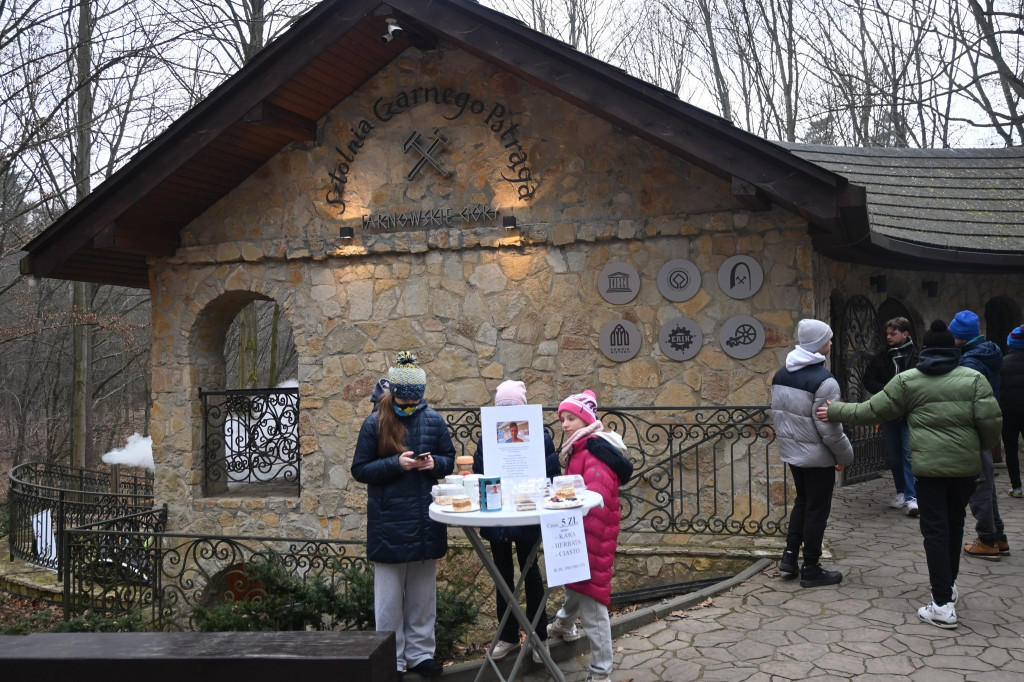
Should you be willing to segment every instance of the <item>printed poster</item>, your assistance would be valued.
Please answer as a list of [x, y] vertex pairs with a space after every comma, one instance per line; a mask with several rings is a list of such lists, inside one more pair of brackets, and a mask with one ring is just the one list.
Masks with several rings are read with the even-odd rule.
[[504, 481], [515, 479], [546, 478], [544, 447], [543, 409], [541, 405], [511, 406], [489, 406], [481, 408], [481, 440], [483, 447], [483, 459], [484, 475], [489, 477], [498, 476]]
[[551, 587], [587, 580], [590, 578], [589, 560], [583, 526], [583, 509], [574, 509], [541, 514], [541, 524], [547, 584]]

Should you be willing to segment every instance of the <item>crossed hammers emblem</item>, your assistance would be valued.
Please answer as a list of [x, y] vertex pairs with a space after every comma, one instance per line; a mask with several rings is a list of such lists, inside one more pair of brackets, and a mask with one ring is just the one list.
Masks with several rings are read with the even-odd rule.
[[408, 153], [412, 148], [420, 153], [421, 157], [406, 176], [407, 180], [412, 180], [428, 161], [444, 178], [448, 178], [453, 174], [440, 159], [434, 157], [433, 154], [440, 145], [450, 143], [450, 138], [440, 127], [433, 130], [434, 138], [429, 147], [424, 148], [420, 141], [420, 135], [419, 131], [414, 131], [403, 145], [403, 152]]

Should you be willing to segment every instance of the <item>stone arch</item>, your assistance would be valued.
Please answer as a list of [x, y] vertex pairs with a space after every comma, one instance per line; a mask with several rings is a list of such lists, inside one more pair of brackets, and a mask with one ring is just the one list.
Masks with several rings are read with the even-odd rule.
[[877, 315], [880, 337], [884, 346], [885, 332], [886, 334], [885, 326], [886, 322], [897, 317], [905, 317], [910, 323], [910, 330], [911, 338], [914, 342], [919, 344], [918, 325], [920, 315], [915, 315], [900, 299], [892, 298], [888, 298], [879, 305]]
[[[183, 316], [183, 330], [188, 341], [185, 355], [187, 383], [186, 392], [191, 414], [192, 451], [196, 454], [190, 479], [200, 484], [196, 490], [197, 494], [221, 494], [227, 492], [226, 468], [221, 467], [222, 478], [214, 486], [208, 477], [207, 446], [207, 414], [212, 408], [204, 403], [203, 393], [229, 390], [225, 338], [238, 313], [255, 300], [273, 302], [280, 306], [282, 316], [293, 330], [295, 351], [301, 356], [299, 334], [294, 325], [293, 303], [290, 296], [282, 296], [280, 301], [273, 294], [280, 293], [278, 286], [249, 279], [247, 288], [228, 289], [219, 282], [202, 287], [196, 293], [197, 298], [189, 308], [190, 315]], [[294, 448], [286, 448], [290, 463], [288, 468], [290, 472], [282, 485], [261, 483], [261, 490], [246, 490], [249, 494], [277, 493], [298, 494], [298, 402], [289, 402], [284, 408], [287, 412], [289, 423], [293, 424]], [[219, 454], [210, 455], [223, 465], [227, 449], [225, 436], [229, 436], [228, 427], [222, 419], [214, 434]], [[273, 397], [252, 398], [262, 406], [278, 404]], [[242, 433], [249, 434], [249, 426], [235, 426]], [[236, 420], [248, 423], [248, 417], [241, 417]], [[250, 414], [247, 407], [237, 414]], [[219, 400], [237, 400], [220, 396]], [[225, 282], [232, 285], [232, 276]], [[297, 396], [288, 400], [297, 401]]]
[[1006, 339], [1009, 333], [1023, 322], [1020, 303], [1009, 297], [1004, 295], [992, 297], [985, 305], [984, 314], [985, 327], [983, 331], [987, 339], [996, 343], [1005, 355], [1006, 349]]

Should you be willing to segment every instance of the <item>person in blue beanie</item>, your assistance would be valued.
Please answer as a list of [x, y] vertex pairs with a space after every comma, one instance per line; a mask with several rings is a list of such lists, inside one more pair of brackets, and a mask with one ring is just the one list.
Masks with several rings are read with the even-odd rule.
[[[999, 513], [995, 488], [992, 450], [988, 449], [981, 452], [982, 472], [970, 500], [971, 511], [976, 521], [977, 538], [964, 546], [964, 553], [969, 556], [997, 562], [1004, 555], [1009, 555], [1010, 551], [1002, 519]], [[968, 309], [957, 313], [948, 326], [961, 353], [959, 364], [979, 372], [987, 379], [997, 401], [1000, 396], [1000, 370], [1002, 363], [1002, 353], [998, 346], [981, 335], [979, 317]]]
[[1004, 457], [1008, 474], [1010, 478], [1010, 489], [1008, 493], [1013, 498], [1023, 498], [1019, 461], [1019, 439], [1024, 433], [1024, 324], [1011, 331], [1007, 338], [1007, 349], [1000, 372], [1001, 385], [999, 401], [1003, 414], [1003, 427], [1002, 436]]

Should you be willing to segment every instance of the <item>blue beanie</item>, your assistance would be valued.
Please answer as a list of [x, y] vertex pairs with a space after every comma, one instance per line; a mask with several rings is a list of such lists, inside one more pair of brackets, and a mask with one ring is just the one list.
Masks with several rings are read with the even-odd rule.
[[978, 316], [970, 310], [965, 310], [958, 313], [948, 325], [948, 329], [953, 335], [955, 339], [971, 340], [980, 335], [980, 325]]
[[1018, 349], [1024, 349], [1024, 324], [1011, 331], [1007, 338], [1007, 343], [1008, 347]]

